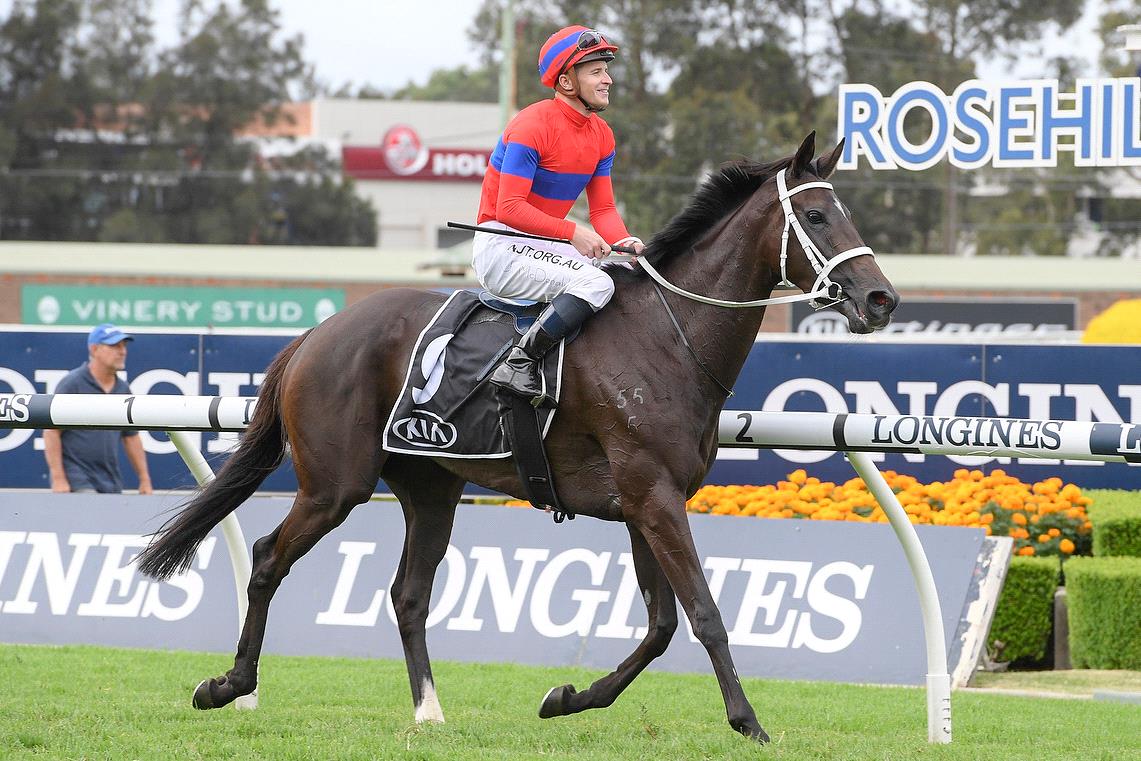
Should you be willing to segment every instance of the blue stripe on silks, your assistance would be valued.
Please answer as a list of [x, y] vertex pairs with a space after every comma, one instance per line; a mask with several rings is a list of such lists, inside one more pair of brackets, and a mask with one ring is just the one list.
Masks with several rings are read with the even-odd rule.
[[549, 200], [572, 201], [577, 199], [591, 178], [591, 174], [561, 173], [540, 168], [535, 171], [531, 192]]
[[594, 176], [610, 176], [615, 156], [615, 152], [613, 151], [602, 159], [597, 166], [594, 173]]
[[534, 177], [539, 165], [539, 154], [537, 150], [524, 144], [511, 142], [505, 145], [498, 166], [494, 162], [494, 153], [493, 157], [493, 166], [502, 173], [528, 178]]
[[565, 53], [567, 49], [577, 44], [581, 29], [570, 34], [563, 40], [555, 44], [543, 58], [539, 65], [539, 71], [541, 76], [545, 73], [558, 57]]
[[500, 136], [490, 158], [491, 165], [498, 171], [502, 172], [502, 164], [506, 148], [502, 139]]

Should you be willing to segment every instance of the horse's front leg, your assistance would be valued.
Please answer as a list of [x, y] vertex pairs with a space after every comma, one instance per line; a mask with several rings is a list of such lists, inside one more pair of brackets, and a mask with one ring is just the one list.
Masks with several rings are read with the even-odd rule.
[[406, 521], [405, 543], [391, 595], [404, 651], [413, 700], [415, 721], [444, 723], [444, 716], [436, 689], [426, 642], [426, 624], [433, 581], [439, 564], [445, 557], [453, 527], [454, 515], [465, 482], [432, 463], [403, 461], [405, 466], [398, 472], [385, 472], [386, 482], [400, 500]]
[[729, 651], [727, 632], [704, 575], [692, 537], [684, 505], [684, 495], [662, 474], [661, 478], [645, 481], [655, 485], [644, 490], [635, 489], [633, 494], [622, 493], [625, 516], [644, 537], [678, 598], [691, 623], [694, 634], [708, 652], [721, 689], [729, 722], [734, 729], [761, 742], [769, 740], [743, 690]]
[[587, 709], [609, 707], [651, 661], [663, 653], [674, 635], [678, 622], [674, 593], [646, 541], [635, 527], [628, 525], [631, 541], [632, 557], [638, 582], [648, 613], [648, 631], [641, 643], [613, 672], [595, 682], [585, 691], [577, 693], [571, 684], [553, 688], [545, 697], [540, 706], [539, 717], [545, 718], [576, 713]]

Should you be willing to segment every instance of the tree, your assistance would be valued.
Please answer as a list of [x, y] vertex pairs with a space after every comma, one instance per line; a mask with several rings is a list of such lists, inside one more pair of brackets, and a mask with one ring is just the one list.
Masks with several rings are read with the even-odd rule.
[[[184, 0], [179, 43], [168, 50], [157, 50], [151, 30], [151, 0], [17, 0], [10, 15], [0, 25], [0, 171], [0, 237], [33, 239], [237, 243], [261, 242], [368, 245], [375, 244], [375, 211], [353, 194], [351, 182], [342, 182], [336, 161], [316, 146], [266, 167], [255, 143], [236, 134], [252, 123], [271, 124], [281, 116], [280, 104], [313, 93], [312, 67], [303, 59], [301, 37], [281, 38], [278, 16], [265, 1]], [[305, 178], [296, 182], [294, 169]]]

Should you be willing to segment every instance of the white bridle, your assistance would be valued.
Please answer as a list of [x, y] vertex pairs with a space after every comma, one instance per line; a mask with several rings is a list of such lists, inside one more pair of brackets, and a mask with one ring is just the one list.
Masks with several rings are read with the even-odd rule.
[[702, 303], [731, 308], [745, 308], [806, 301], [815, 309], [820, 309], [842, 301], [846, 298], [840, 285], [832, 281], [828, 276], [837, 265], [856, 257], [866, 255], [874, 257], [874, 253], [869, 246], [854, 247], [838, 254], [830, 259], [823, 256], [810, 240], [792, 208], [791, 197], [804, 190], [820, 188], [835, 192], [832, 184], [825, 181], [803, 183], [789, 189], [785, 181], [786, 169], [781, 169], [777, 176], [778, 192], [786, 222], [782, 234], [780, 262], [781, 278], [779, 285], [795, 287], [787, 278], [786, 267], [789, 230], [793, 230], [810, 264], [817, 273], [817, 277], [810, 292], [794, 295], [747, 301], [728, 301], [696, 294], [669, 283], [659, 272], [642, 257], [638, 257], [638, 263], [652, 278], [666, 289], [685, 297]]

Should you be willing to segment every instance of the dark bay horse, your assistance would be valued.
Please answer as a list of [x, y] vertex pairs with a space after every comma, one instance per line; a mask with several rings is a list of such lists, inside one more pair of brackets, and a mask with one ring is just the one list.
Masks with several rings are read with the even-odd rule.
[[[247, 499], [290, 449], [299, 484], [295, 502], [281, 525], [254, 544], [248, 610], [232, 670], [201, 683], [193, 696], [197, 708], [218, 708], [254, 690], [270, 600], [293, 564], [371, 495], [381, 477], [400, 500], [408, 530], [391, 593], [406, 659], [417, 721], [443, 721], [424, 636], [434, 575], [448, 547], [455, 509], [467, 481], [520, 497], [524, 491], [509, 460], [436, 459], [385, 452], [380, 445], [382, 428], [401, 388], [410, 350], [445, 296], [408, 288], [381, 291], [337, 314], [288, 345], [269, 366], [252, 422], [238, 449], [212, 481], [161, 529], [140, 557], [141, 571], [160, 580], [188, 567], [199, 544], [220, 521]], [[687, 521], [685, 500], [699, 488], [716, 455], [719, 413], [757, 335], [765, 307], [728, 308], [661, 291], [644, 270], [613, 268], [616, 295], [566, 351], [561, 409], [546, 438], [554, 481], [565, 508], [576, 513], [627, 524], [637, 578], [648, 612], [648, 634], [623, 663], [580, 693], [568, 684], [551, 690], [540, 704], [543, 718], [608, 706], [669, 643], [678, 625], [676, 597], [709, 655], [733, 729], [760, 742], [769, 739], [743, 691], [730, 655], [726, 630], [706, 582]], [[865, 333], [885, 326], [898, 300], [826, 179], [835, 168], [842, 146], [814, 161], [814, 132], [793, 156], [767, 164], [744, 161], [727, 164], [706, 181], [684, 210], [649, 243], [643, 257], [676, 289], [739, 302], [766, 298], [783, 278], [808, 291], [830, 290], [854, 332]]]

